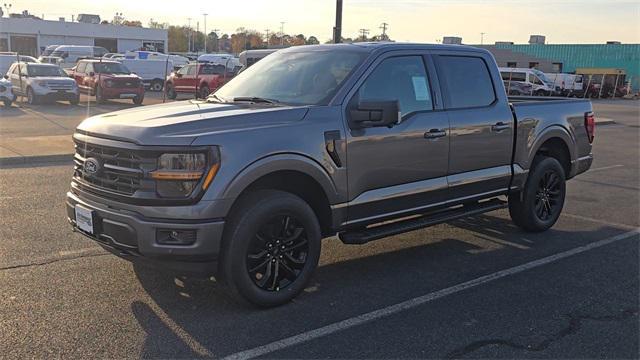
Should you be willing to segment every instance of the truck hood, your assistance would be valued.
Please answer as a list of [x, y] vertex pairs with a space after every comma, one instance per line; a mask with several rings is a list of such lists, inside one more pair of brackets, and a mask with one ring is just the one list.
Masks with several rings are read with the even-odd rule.
[[141, 145], [189, 145], [199, 136], [228, 132], [253, 130], [266, 127], [279, 126], [287, 123], [301, 120], [307, 112], [307, 107], [298, 107], [243, 104], [239, 103], [225, 104], [191, 100], [139, 107], [109, 113], [91, 117], [83, 121], [77, 128], [78, 132], [94, 136], [135, 143]]
[[67, 77], [59, 76], [36, 76], [30, 78], [36, 81], [57, 82], [67, 82], [72, 83], [76, 81], [72, 79]]

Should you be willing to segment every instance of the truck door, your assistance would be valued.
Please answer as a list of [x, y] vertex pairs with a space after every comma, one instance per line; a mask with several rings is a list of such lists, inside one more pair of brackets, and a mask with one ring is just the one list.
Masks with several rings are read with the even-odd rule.
[[[174, 77], [174, 84], [176, 91], [181, 92], [186, 92], [195, 91], [195, 85], [194, 81], [195, 67], [194, 65], [185, 65], [175, 73], [178, 75]], [[193, 89], [191, 88], [193, 85]]]
[[514, 121], [505, 92], [498, 86], [501, 78], [497, 71], [491, 72], [489, 65], [495, 62], [487, 55], [468, 52], [453, 52], [435, 56], [440, 82], [451, 127], [448, 182], [452, 201], [459, 200], [485, 193], [506, 191], [510, 183]]
[[[396, 52], [378, 57], [347, 97], [345, 116], [347, 123], [348, 220], [350, 224], [372, 222], [396, 215], [411, 209], [416, 210], [426, 208], [445, 199], [447, 192], [446, 178], [449, 156], [449, 123], [446, 114], [441, 111], [440, 95], [433, 89], [438, 89], [437, 78], [430, 58], [419, 52]], [[351, 111], [370, 101], [397, 101], [399, 105], [399, 123], [392, 126], [359, 127], [354, 124]]]

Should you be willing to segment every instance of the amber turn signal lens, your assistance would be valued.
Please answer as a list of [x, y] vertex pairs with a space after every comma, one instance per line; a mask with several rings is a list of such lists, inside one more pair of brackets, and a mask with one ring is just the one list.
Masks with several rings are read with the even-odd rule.
[[199, 180], [202, 176], [202, 171], [190, 171], [192, 172], [186, 171], [154, 171], [150, 174], [153, 179], [160, 180], [171, 180], [186, 181]]
[[209, 186], [217, 173], [219, 169], [221, 163], [217, 163], [212, 166], [207, 175], [204, 181], [202, 186], [203, 190], [206, 190]]

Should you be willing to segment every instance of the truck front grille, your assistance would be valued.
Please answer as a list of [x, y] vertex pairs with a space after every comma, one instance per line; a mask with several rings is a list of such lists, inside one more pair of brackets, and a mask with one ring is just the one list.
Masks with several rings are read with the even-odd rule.
[[113, 87], [122, 88], [135, 88], [139, 87], [139, 80], [129, 79], [116, 79], [115, 78]]
[[54, 90], [72, 90], [73, 88], [73, 84], [69, 82], [51, 81], [47, 83], [49, 89]]
[[76, 142], [74, 160], [74, 179], [85, 187], [112, 192], [123, 195], [132, 195], [138, 191], [154, 191], [153, 182], [144, 178], [146, 168], [155, 166], [155, 158], [145, 157], [143, 152], [132, 150], [107, 147], [93, 144]]

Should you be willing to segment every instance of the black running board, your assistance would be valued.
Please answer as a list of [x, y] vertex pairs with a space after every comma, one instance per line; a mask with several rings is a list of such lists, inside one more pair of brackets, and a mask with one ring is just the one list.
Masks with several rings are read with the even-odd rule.
[[419, 217], [377, 226], [340, 233], [339, 237], [342, 242], [346, 244], [364, 244], [371, 241], [427, 227], [465, 217], [479, 214], [503, 208], [507, 206], [507, 202], [499, 199], [493, 199], [487, 201], [468, 204], [461, 206], [423, 215]]

